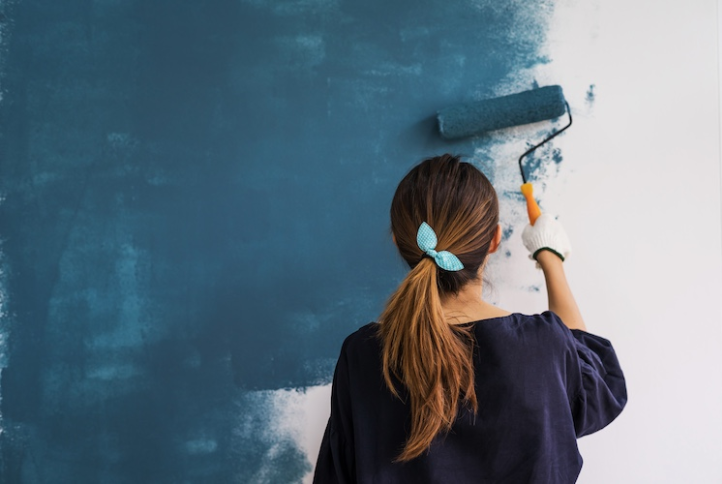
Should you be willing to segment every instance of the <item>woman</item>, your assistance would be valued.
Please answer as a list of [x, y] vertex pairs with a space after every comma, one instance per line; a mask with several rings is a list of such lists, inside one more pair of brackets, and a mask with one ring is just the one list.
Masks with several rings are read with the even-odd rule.
[[625, 381], [610, 341], [586, 332], [586, 328], [566, 280], [562, 262], [569, 253], [569, 242], [561, 225], [547, 214], [525, 229], [521, 239], [545, 275], [550, 311], [535, 315], [512, 313], [482, 301], [482, 274], [489, 255], [496, 251], [501, 240], [496, 193], [488, 180], [476, 167], [449, 155], [426, 160], [411, 170], [398, 186], [391, 207], [391, 230], [399, 252], [412, 269], [386, 304], [378, 322], [364, 326], [344, 340], [334, 377], [330, 416], [318, 458], [314, 483], [327, 483], [574, 483], [583, 465], [575, 439], [603, 428], [618, 416], [626, 402]]

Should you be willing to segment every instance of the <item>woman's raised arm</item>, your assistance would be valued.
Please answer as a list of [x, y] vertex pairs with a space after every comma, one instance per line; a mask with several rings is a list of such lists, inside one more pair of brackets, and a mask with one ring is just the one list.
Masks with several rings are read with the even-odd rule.
[[548, 214], [542, 214], [536, 221], [534, 225], [528, 225], [522, 235], [523, 242], [544, 273], [548, 294], [549, 310], [557, 314], [565, 325], [571, 329], [578, 329], [586, 331], [586, 327], [567, 280], [563, 266], [563, 262], [571, 251], [569, 240], [565, 231], [560, 223]]

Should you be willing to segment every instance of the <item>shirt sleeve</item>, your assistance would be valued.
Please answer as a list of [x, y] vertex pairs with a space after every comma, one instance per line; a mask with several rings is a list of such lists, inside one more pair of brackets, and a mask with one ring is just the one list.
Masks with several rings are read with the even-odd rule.
[[348, 365], [346, 355], [347, 338], [342, 347], [341, 353], [335, 369], [332, 387], [331, 406], [331, 412], [322, 441], [313, 479], [313, 484], [351, 484], [356, 482], [354, 464], [353, 435], [349, 392]]
[[610, 341], [587, 332], [575, 329], [571, 331], [576, 358], [570, 359], [575, 362], [569, 370], [569, 377], [575, 380], [573, 387], [575, 391], [570, 401], [576, 434], [579, 437], [593, 433], [603, 428], [613, 421], [622, 411], [627, 401], [627, 394], [625, 380], [619, 361]]

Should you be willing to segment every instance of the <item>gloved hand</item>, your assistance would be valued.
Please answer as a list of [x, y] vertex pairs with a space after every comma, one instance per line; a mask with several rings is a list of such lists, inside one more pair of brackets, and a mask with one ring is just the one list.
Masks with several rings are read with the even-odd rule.
[[[550, 250], [558, 256], [564, 261], [571, 254], [571, 246], [567, 235], [561, 224], [551, 215], [544, 213], [539, 216], [534, 225], [527, 225], [523, 231], [522, 236], [522, 240], [525, 246], [530, 252], [530, 259], [536, 260], [536, 256], [543, 250]], [[540, 267], [538, 263], [536, 267]]]

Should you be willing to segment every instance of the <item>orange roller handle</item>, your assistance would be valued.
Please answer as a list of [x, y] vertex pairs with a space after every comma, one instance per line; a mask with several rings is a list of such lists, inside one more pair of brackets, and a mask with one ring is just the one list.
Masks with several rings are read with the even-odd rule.
[[536, 221], [541, 214], [541, 211], [536, 201], [533, 196], [533, 189], [532, 184], [527, 182], [521, 186], [521, 193], [526, 197], [528, 215], [531, 225], [534, 225]]

